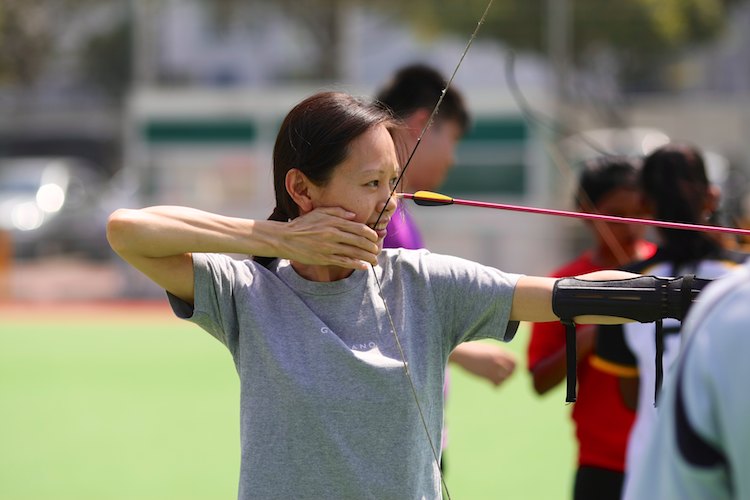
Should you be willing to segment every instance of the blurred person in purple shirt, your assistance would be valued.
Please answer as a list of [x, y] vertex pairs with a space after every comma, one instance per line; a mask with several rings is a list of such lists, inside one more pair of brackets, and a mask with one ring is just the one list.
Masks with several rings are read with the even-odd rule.
[[[402, 180], [402, 189], [406, 192], [438, 189], [455, 161], [455, 151], [457, 144], [468, 128], [470, 118], [461, 94], [451, 86], [446, 92], [439, 111], [430, 127], [422, 138], [420, 146], [414, 155]], [[416, 64], [400, 68], [377, 94], [376, 100], [391, 110], [406, 126], [406, 144], [410, 151], [415, 145], [447, 83], [444, 77], [436, 70], [426, 65]], [[516, 359], [514, 354], [497, 345], [478, 342], [466, 342], [458, 346], [452, 353], [449, 360], [452, 364], [457, 364], [474, 375], [487, 380], [495, 386], [502, 384], [515, 371]], [[423, 240], [415, 221], [406, 209], [405, 204], [400, 202], [387, 228], [384, 247], [415, 249], [424, 248]], [[444, 428], [442, 445], [443, 451], [441, 466], [445, 471], [445, 450], [447, 442], [447, 432]], [[446, 371], [444, 393], [447, 398], [450, 371]]]

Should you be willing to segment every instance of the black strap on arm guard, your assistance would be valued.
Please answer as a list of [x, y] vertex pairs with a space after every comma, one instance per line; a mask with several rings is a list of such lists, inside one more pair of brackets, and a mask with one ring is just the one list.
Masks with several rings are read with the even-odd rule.
[[[653, 276], [640, 276], [628, 279], [599, 281], [574, 278], [562, 278], [557, 280], [553, 288], [552, 309], [566, 327], [567, 390], [566, 402], [574, 402], [576, 398], [576, 342], [574, 318], [580, 316], [605, 316], [625, 318], [643, 323], [652, 322], [666, 318], [683, 319], [703, 287], [711, 281], [690, 276], [674, 278], [664, 278]], [[657, 372], [657, 379], [661, 381], [661, 374]]]

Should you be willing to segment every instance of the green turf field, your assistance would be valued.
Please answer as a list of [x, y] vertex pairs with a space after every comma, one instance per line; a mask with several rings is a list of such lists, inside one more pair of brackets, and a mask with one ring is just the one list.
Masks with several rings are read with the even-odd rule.
[[[238, 383], [229, 354], [222, 345], [196, 327], [175, 320], [141, 321], [120, 317], [57, 321], [0, 318], [0, 499], [100, 500], [113, 499], [235, 499], [239, 464], [238, 425]], [[449, 442], [447, 457], [447, 482], [453, 499], [568, 499], [574, 460], [574, 447], [562, 389], [540, 400], [532, 394], [526, 369], [522, 365], [513, 379], [498, 390], [454, 368], [448, 408]], [[523, 330], [509, 347], [522, 353], [528, 338]]]

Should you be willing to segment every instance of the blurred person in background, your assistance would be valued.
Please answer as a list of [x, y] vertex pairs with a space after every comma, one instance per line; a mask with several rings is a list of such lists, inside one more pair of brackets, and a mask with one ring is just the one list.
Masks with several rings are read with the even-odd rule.
[[[574, 483], [574, 499], [619, 500], [623, 486], [627, 439], [635, 417], [634, 409], [627, 406], [621, 395], [618, 377], [600, 370], [591, 360], [597, 335], [597, 327], [593, 325], [578, 325], [576, 330], [577, 340], [577, 398], [572, 411], [578, 445], [578, 468]], [[605, 156], [584, 163], [575, 197], [577, 208], [584, 212], [627, 217], [640, 217], [643, 213], [642, 197], [638, 184], [638, 171], [640, 160], [625, 157]], [[643, 239], [645, 229], [641, 226], [590, 221], [586, 223], [594, 238], [594, 246], [552, 273], [552, 277], [565, 277], [624, 265], [653, 255], [656, 247]], [[535, 323], [532, 328], [528, 351], [528, 368], [533, 378], [534, 389], [540, 395], [548, 392], [565, 379], [566, 372], [565, 329], [561, 322], [548, 323]]]
[[[238, 498], [440, 498], [439, 445], [442, 433], [444, 372], [450, 352], [461, 342], [486, 338], [510, 341], [520, 321], [552, 321], [557, 317], [551, 306], [556, 279], [507, 273], [463, 259], [416, 250], [382, 248], [388, 222], [397, 207], [392, 195], [403, 160], [396, 143], [398, 124], [383, 109], [343, 93], [323, 92], [305, 99], [288, 113], [278, 133], [273, 156], [276, 205], [268, 221], [227, 217], [186, 207], [160, 206], [135, 210], [119, 209], [111, 215], [106, 229], [109, 242], [120, 256], [166, 290], [175, 314], [200, 326], [229, 348], [240, 379], [241, 461]], [[579, 322], [619, 322], [623, 319], [588, 315], [591, 305], [584, 303], [564, 312]], [[580, 277], [589, 280], [620, 280], [635, 277], [622, 271], [601, 271]], [[637, 313], [630, 303], [623, 303], [619, 316]], [[254, 255], [256, 260], [236, 260], [226, 254]]]
[[[470, 117], [462, 96], [454, 87], [449, 87], [444, 95], [440, 110], [431, 126], [425, 134], [402, 180], [402, 191], [437, 190], [442, 184], [455, 161], [455, 148], [469, 126]], [[386, 106], [404, 125], [405, 146], [409, 151], [413, 149], [447, 83], [443, 76], [434, 68], [420, 64], [413, 64], [399, 69], [387, 83], [377, 93], [376, 102]], [[516, 365], [515, 354], [501, 347], [480, 342], [466, 342], [456, 347], [449, 357], [449, 362], [459, 366], [476, 376], [485, 379], [495, 386], [499, 386], [514, 373]], [[405, 203], [400, 202], [388, 226], [384, 244], [384, 248], [424, 249], [422, 236]], [[443, 452], [441, 466], [445, 471], [447, 436], [447, 430], [443, 428]], [[449, 371], [446, 371], [445, 393], [447, 398], [449, 388]]]
[[[629, 438], [626, 459], [625, 496], [628, 496], [628, 473], [642, 460], [651, 430], [657, 419], [656, 403], [658, 383], [655, 360], [657, 342], [663, 346], [662, 365], [665, 379], [669, 377], [672, 366], [679, 353], [681, 341], [681, 324], [678, 320], [666, 319], [659, 334], [653, 322], [623, 327], [601, 327], [608, 332], [597, 339], [596, 359], [605, 371], [621, 377], [624, 397], [630, 398], [629, 404], [637, 408], [636, 419]], [[673, 143], [659, 148], [647, 156], [641, 170], [640, 183], [644, 194], [647, 210], [656, 218], [664, 221], [701, 224], [711, 221], [719, 205], [720, 191], [709, 181], [701, 151], [693, 145]], [[651, 258], [628, 265], [624, 269], [632, 272], [666, 276], [692, 274], [699, 278], [714, 279], [722, 277], [744, 260], [746, 255], [726, 248], [726, 237], [700, 232], [661, 228], [657, 231], [659, 238], [657, 251]]]
[[674, 368], [674, 374], [666, 384], [659, 406], [659, 418], [646, 442], [641, 458], [629, 472], [627, 499], [656, 498], [666, 500], [750, 499], [750, 417], [750, 400], [747, 396], [747, 384], [750, 379], [750, 336], [747, 331], [750, 320], [750, 260], [701, 292], [700, 301], [687, 316], [684, 326], [683, 348]]

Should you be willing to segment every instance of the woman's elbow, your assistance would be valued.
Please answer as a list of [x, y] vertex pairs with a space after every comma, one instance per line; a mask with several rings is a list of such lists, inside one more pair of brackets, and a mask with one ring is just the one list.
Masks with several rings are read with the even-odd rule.
[[532, 378], [532, 384], [533, 388], [537, 395], [543, 395], [553, 388], [556, 384], [550, 382], [550, 380], [541, 373], [540, 374], [538, 368], [530, 370]]
[[534, 390], [537, 395], [543, 395], [547, 390], [541, 380], [540, 381], [538, 377], [532, 375], [532, 385]]
[[107, 239], [111, 247], [116, 253], [121, 254], [128, 251], [128, 243], [133, 241], [133, 233], [134, 229], [137, 225], [137, 210], [125, 209], [118, 209], [110, 215], [107, 222], [106, 231]]

